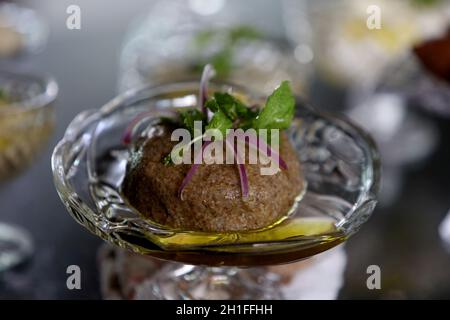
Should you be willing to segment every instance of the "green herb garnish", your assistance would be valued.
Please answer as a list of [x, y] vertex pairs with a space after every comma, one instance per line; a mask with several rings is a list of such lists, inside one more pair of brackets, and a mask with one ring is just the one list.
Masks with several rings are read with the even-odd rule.
[[206, 125], [206, 130], [211, 129], [215, 129], [220, 131], [223, 137], [227, 136], [226, 135], [226, 130], [232, 128], [233, 124], [232, 120], [223, 112], [221, 110], [217, 110], [219, 111], [215, 112], [207, 126]]
[[269, 96], [263, 108], [259, 111], [255, 111], [246, 105], [236, 97], [228, 93], [218, 92], [214, 93], [214, 96], [206, 101], [205, 105], [213, 114], [208, 122], [205, 115], [197, 109], [191, 109], [183, 111], [179, 113], [183, 127], [194, 133], [194, 121], [201, 121], [206, 125], [203, 129], [218, 129], [224, 137], [227, 129], [238, 128], [248, 129], [252, 128], [256, 130], [261, 129], [277, 129], [281, 130], [286, 129], [290, 126], [294, 115], [295, 107], [295, 99], [288, 81], [283, 81], [279, 87]]
[[[236, 97], [228, 93], [216, 92], [212, 98], [208, 99], [206, 92], [201, 90], [199, 95], [202, 99], [202, 105], [200, 106], [204, 111], [204, 116], [207, 120], [207, 110], [210, 110], [213, 114], [206, 126], [206, 130], [214, 129], [219, 131], [227, 146], [232, 148], [233, 156], [236, 161], [239, 174], [242, 193], [244, 198], [248, 196], [249, 191], [248, 178], [245, 166], [241, 161], [243, 158], [241, 153], [236, 146], [232, 146], [227, 137], [227, 130], [232, 128], [259, 129], [276, 129], [281, 130], [286, 129], [291, 125], [295, 110], [295, 99], [288, 82], [284, 80], [280, 85], [268, 98], [263, 108], [258, 112], [247, 106]], [[260, 137], [257, 135], [250, 135], [247, 141], [245, 136], [239, 134], [236, 139], [242, 143], [247, 143], [255, 147], [261, 152], [265, 152], [267, 156], [274, 157], [281, 168], [287, 169], [286, 162], [267, 144], [265, 140], [270, 144], [270, 137]], [[184, 178], [178, 190], [179, 197], [183, 200], [183, 191], [191, 180], [199, 166], [199, 163], [194, 163]], [[203, 156], [203, 150], [212, 141], [207, 141], [203, 143], [200, 157]], [[200, 83], [200, 88], [204, 88], [204, 83]], [[196, 118], [202, 118], [197, 113]], [[208, 66], [204, 73], [211, 67]], [[182, 122], [186, 124], [186, 120]]]
[[203, 125], [206, 119], [206, 116], [200, 110], [196, 109], [187, 109], [189, 110], [184, 110], [179, 113], [181, 121], [186, 129], [190, 131], [191, 135], [194, 136], [194, 129], [195, 121], [201, 121]]
[[287, 129], [290, 125], [294, 116], [295, 106], [295, 99], [288, 82], [284, 80], [279, 87], [270, 95], [264, 107], [253, 122], [253, 129]]
[[[215, 73], [211, 66], [207, 65], [203, 72], [198, 99], [200, 109], [187, 109], [177, 112], [170, 124], [177, 123], [188, 130], [194, 137], [186, 147], [190, 147], [195, 142], [203, 139], [206, 130], [212, 129], [217, 130], [225, 141], [225, 145], [229, 148], [231, 143], [227, 138], [227, 130], [241, 128], [248, 129], [252, 128], [256, 130], [265, 129], [269, 130], [274, 129], [282, 130], [288, 128], [292, 122], [295, 110], [295, 99], [288, 81], [283, 81], [268, 98], [263, 108], [258, 111], [252, 109], [232, 94], [223, 92], [215, 92], [214, 97], [208, 98], [207, 84], [209, 79], [208, 74]], [[239, 142], [251, 145], [275, 160], [282, 169], [287, 169], [287, 163], [264, 141], [263, 137], [253, 134], [246, 136], [239, 133], [236, 137]], [[247, 172], [245, 166], [241, 161], [243, 158], [241, 152], [236, 146], [231, 146], [232, 151], [238, 167], [243, 198], [247, 196], [249, 192]], [[145, 119], [152, 116], [153, 112], [149, 111], [139, 115], [128, 125], [123, 136], [123, 141], [126, 145], [132, 141], [134, 129]], [[181, 198], [183, 191], [194, 175], [200, 164], [195, 160], [182, 182], [178, 191]], [[165, 165], [170, 165], [174, 163], [170, 153], [160, 161]], [[195, 132], [195, 121], [201, 121], [203, 133]], [[201, 152], [198, 156], [202, 157], [205, 149], [212, 141], [203, 141]]]
[[[214, 99], [209, 101], [215, 101], [215, 105], [211, 104], [214, 106], [217, 105], [219, 109], [229, 117], [233, 122], [239, 119], [246, 120], [256, 116], [256, 113], [246, 106], [238, 99], [231, 95], [232, 94], [226, 93], [216, 92], [214, 95]], [[216, 112], [216, 111], [210, 109], [211, 111]]]

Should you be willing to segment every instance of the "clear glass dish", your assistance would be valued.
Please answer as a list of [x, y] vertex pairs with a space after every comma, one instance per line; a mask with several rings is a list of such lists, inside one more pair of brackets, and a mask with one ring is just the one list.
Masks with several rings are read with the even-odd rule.
[[[236, 266], [245, 267], [286, 263], [304, 259], [335, 246], [354, 234], [369, 217], [375, 207], [380, 174], [378, 153], [372, 139], [358, 128], [346, 120], [319, 113], [299, 100], [295, 119], [288, 133], [300, 159], [308, 186], [303, 198], [286, 219], [265, 229], [241, 232], [215, 233], [171, 229], [148, 220], [127, 204], [121, 193], [121, 186], [129, 153], [128, 146], [123, 145], [121, 138], [125, 128], [132, 118], [141, 112], [153, 110], [156, 114], [172, 107], [191, 107], [197, 105], [198, 82], [186, 82], [145, 88], [128, 92], [116, 98], [99, 110], [89, 110], [78, 115], [68, 127], [65, 135], [55, 148], [52, 158], [52, 167], [56, 188], [63, 202], [75, 220], [106, 241], [141, 254], [192, 265], [204, 265], [212, 268], [185, 267], [181, 270], [168, 270], [163, 275], [174, 281], [174, 273], [178, 277], [169, 291], [178, 295], [192, 284], [216, 279], [219, 274], [235, 284], [253, 292], [248, 297], [261, 297], [268, 292], [259, 286], [248, 286], [249, 281], [242, 281], [243, 274], [233, 268], [216, 268], [224, 266]], [[246, 97], [251, 105], [262, 102], [264, 97], [237, 86], [213, 83], [209, 90], [230, 90]], [[175, 297], [162, 289], [167, 281], [155, 281], [155, 295], [160, 298]]]
[[[58, 87], [55, 81], [51, 78], [7, 71], [0, 71], [0, 89], [1, 93], [0, 104], [0, 186], [5, 184], [12, 178], [24, 170], [32, 163], [36, 156], [45, 146], [53, 130], [54, 124], [54, 117], [53, 104], [58, 92]], [[26, 231], [14, 226], [0, 223], [0, 271], [7, 269], [21, 262], [32, 254], [33, 248], [31, 239]]]
[[33, 160], [35, 155], [46, 143], [53, 129], [54, 123], [53, 103], [56, 97], [58, 89], [56, 82], [52, 79], [48, 78], [5, 71], [0, 71], [0, 86], [1, 94], [7, 96], [8, 101], [0, 101], [0, 181], [4, 181], [8, 178], [19, 172]]

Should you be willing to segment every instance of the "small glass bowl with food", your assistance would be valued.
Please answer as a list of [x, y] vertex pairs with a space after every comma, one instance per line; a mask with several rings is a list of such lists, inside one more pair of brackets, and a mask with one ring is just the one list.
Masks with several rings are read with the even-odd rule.
[[[293, 95], [289, 81], [283, 81], [268, 97], [234, 84], [209, 82], [215, 71], [209, 64], [204, 70], [200, 82], [179, 82], [130, 91], [116, 98], [99, 110], [88, 110], [77, 116], [69, 126], [64, 137], [55, 148], [52, 159], [55, 185], [62, 200], [73, 217], [89, 230], [109, 242], [137, 253], [184, 264], [168, 265], [154, 280], [154, 297], [158, 299], [190, 298], [202, 288], [219, 288], [230, 298], [279, 298], [276, 288], [264, 268], [254, 268], [251, 275], [238, 267], [253, 267], [282, 264], [305, 259], [340, 244], [357, 231], [370, 216], [375, 206], [379, 181], [379, 160], [376, 148], [370, 137], [347, 120], [319, 113]], [[195, 295], [196, 299], [215, 297], [212, 289]], [[222, 285], [216, 283], [219, 277], [223, 280]]]

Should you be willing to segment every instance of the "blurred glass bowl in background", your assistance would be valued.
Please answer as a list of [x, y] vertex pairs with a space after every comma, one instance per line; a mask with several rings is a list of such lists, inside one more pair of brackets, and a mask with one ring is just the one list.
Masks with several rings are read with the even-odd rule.
[[[297, 45], [307, 45], [311, 47], [314, 55], [314, 63], [320, 76], [324, 80], [337, 86], [372, 84], [377, 81], [386, 66], [405, 57], [416, 42], [438, 35], [447, 29], [450, 18], [450, 3], [445, 1], [399, 0], [395, 1], [381, 0], [376, 1], [366, 0], [338, 0], [334, 1], [322, 0], [313, 1], [299, 0], [283, 0], [284, 16], [287, 34], [291, 41]], [[370, 29], [367, 25], [368, 18], [374, 13], [373, 8], [374, 4], [380, 10], [381, 24], [381, 29]]]
[[56, 82], [49, 78], [43, 78], [36, 76], [6, 71], [0, 71], [0, 182], [5, 180], [22, 170], [33, 161], [35, 156], [45, 145], [53, 129], [54, 121], [53, 103], [56, 97], [58, 90]]
[[[36, 156], [46, 144], [53, 130], [54, 122], [53, 104], [58, 92], [58, 87], [55, 81], [49, 78], [0, 70], [0, 185], [4, 185], [11, 178], [21, 172], [32, 163]], [[20, 228], [0, 223], [0, 272], [19, 264], [31, 255], [33, 251], [32, 241], [28, 233]]]
[[119, 82], [119, 90], [121, 91], [146, 85], [198, 79], [203, 65], [209, 63], [213, 64], [218, 73], [216, 79], [229, 81], [268, 94], [283, 80], [290, 80], [296, 93], [303, 94], [307, 91], [306, 85], [310, 70], [298, 62], [291, 47], [282, 39], [275, 39], [253, 24], [251, 15], [241, 17], [237, 11], [229, 12], [222, 8], [221, 14], [215, 13], [204, 15], [190, 5], [193, 1], [176, 1], [170, 4], [165, 1], [153, 6], [149, 13], [135, 23], [128, 35], [121, 54]]
[[48, 35], [48, 27], [42, 19], [38, 16], [36, 12], [31, 9], [22, 7], [13, 3], [0, 3], [0, 59], [5, 58], [12, 58], [26, 54], [33, 54], [42, 50], [46, 43]]

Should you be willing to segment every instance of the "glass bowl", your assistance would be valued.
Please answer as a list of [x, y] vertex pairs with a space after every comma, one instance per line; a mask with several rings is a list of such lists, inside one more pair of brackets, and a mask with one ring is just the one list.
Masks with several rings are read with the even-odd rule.
[[[192, 265], [205, 265], [213, 268], [200, 269], [192, 266], [165, 272], [168, 280], [173, 280], [174, 274], [179, 276], [175, 282], [210, 281], [220, 274], [238, 286], [242, 284], [241, 273], [218, 267], [225, 266], [246, 267], [286, 263], [304, 259], [331, 248], [342, 242], [355, 233], [371, 214], [375, 206], [380, 174], [378, 153], [372, 139], [358, 128], [346, 120], [319, 113], [299, 100], [297, 104], [297, 114], [287, 134], [298, 153], [308, 187], [302, 199], [285, 220], [270, 227], [251, 231], [214, 233], [172, 229], [145, 218], [128, 204], [121, 193], [121, 187], [129, 154], [129, 146], [124, 145], [121, 138], [127, 124], [138, 114], [151, 110], [158, 116], [172, 107], [192, 107], [197, 105], [198, 82], [181, 82], [130, 91], [114, 99], [99, 110], [87, 110], [78, 115], [69, 126], [63, 138], [55, 148], [52, 158], [52, 167], [55, 185], [61, 199], [75, 220], [106, 241], [141, 254]], [[250, 105], [261, 103], [266, 98], [235, 85], [211, 83], [210, 91], [232, 90], [236, 94], [246, 97]], [[155, 281], [158, 298], [172, 296], [160, 288], [168, 281]], [[185, 283], [181, 286], [172, 286], [170, 292], [177, 292], [189, 286]], [[268, 290], [257, 290], [248, 297], [261, 297], [260, 293]], [[256, 286], [245, 286], [247, 292]], [[143, 131], [145, 126], [137, 129]], [[200, 270], [207, 272], [206, 276]]]
[[43, 77], [6, 71], [0, 71], [0, 86], [1, 94], [7, 97], [9, 101], [4, 101], [0, 98], [0, 181], [3, 181], [15, 174], [19, 172], [33, 160], [35, 155], [44, 146], [53, 130], [54, 120], [53, 103], [57, 95], [58, 89], [56, 82], [48, 77]]
[[[0, 71], [0, 187], [21, 172], [32, 163], [36, 156], [45, 146], [53, 130], [54, 120], [53, 103], [57, 96], [58, 88], [56, 82], [51, 78], [7, 71]], [[33, 248], [31, 239], [28, 232], [20, 228], [0, 223], [0, 272], [20, 263], [32, 254]]]
[[269, 21], [261, 25], [261, 16], [243, 9], [242, 2], [232, 1], [223, 4], [223, 8], [215, 14], [207, 15], [200, 14], [192, 8], [192, 2], [178, 1], [158, 1], [152, 6], [151, 10], [133, 24], [128, 33], [121, 52], [119, 76], [119, 92], [145, 85], [194, 80], [200, 77], [202, 67], [207, 63], [212, 63], [217, 71], [216, 80], [234, 82], [269, 95], [282, 80], [291, 80], [296, 93], [304, 95], [308, 90], [308, 79], [311, 71], [308, 65], [300, 63], [296, 58], [292, 48], [287, 41], [278, 35], [271, 34], [268, 29]]

